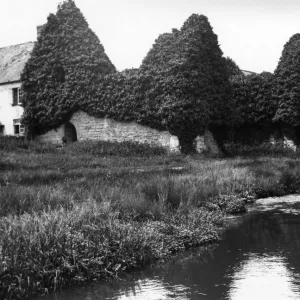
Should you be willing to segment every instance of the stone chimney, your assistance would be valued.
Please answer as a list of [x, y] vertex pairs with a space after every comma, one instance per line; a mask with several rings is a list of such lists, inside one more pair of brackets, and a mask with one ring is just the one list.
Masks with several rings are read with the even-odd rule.
[[46, 24], [37, 26], [37, 39], [40, 35], [42, 30], [45, 25]]

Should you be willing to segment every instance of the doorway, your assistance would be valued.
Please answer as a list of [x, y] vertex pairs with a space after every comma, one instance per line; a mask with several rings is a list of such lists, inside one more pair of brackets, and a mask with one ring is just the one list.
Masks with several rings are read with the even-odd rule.
[[65, 139], [66, 143], [69, 143], [77, 141], [77, 134], [76, 129], [74, 125], [71, 123], [69, 122], [65, 124]]

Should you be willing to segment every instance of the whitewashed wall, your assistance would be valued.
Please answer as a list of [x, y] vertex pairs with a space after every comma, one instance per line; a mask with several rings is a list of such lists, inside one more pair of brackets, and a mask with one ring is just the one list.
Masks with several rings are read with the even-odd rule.
[[23, 111], [23, 107], [21, 106], [13, 106], [13, 93], [11, 89], [16, 88], [21, 86], [21, 83], [13, 83], [11, 84], [6, 84], [0, 85], [0, 125], [4, 125], [4, 135], [14, 135], [14, 125], [13, 120], [15, 119], [19, 119], [22, 117]]

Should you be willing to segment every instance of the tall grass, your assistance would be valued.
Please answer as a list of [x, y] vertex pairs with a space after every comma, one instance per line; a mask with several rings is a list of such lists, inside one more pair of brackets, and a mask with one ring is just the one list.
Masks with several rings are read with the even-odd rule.
[[194, 157], [167, 155], [159, 149], [146, 149], [139, 145], [102, 143], [95, 142], [79, 143], [60, 148], [14, 139], [0, 140], [0, 299], [28, 299], [35, 294], [56, 290], [68, 285], [85, 282], [93, 279], [114, 276], [120, 272], [136, 267], [140, 267], [147, 263], [184, 249], [211, 241], [215, 241], [225, 213], [235, 213], [244, 212], [246, 202], [257, 197], [277, 196], [300, 191], [300, 161], [297, 156], [273, 156], [251, 157], [243, 156], [225, 159], [210, 159], [199, 156]]

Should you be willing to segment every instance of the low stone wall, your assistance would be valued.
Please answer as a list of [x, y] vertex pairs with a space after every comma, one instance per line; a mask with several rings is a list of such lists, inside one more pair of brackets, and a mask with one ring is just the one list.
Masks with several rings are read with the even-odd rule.
[[195, 143], [195, 149], [197, 153], [201, 153], [204, 152], [204, 151], [213, 155], [222, 155], [222, 152], [219, 147], [213, 135], [209, 130], [205, 130], [204, 135], [201, 136], [197, 136], [194, 141]]
[[293, 140], [286, 136], [284, 136], [283, 144], [285, 148], [288, 148], [294, 151], [297, 151], [297, 146]]
[[293, 150], [293, 151], [297, 151], [297, 147], [298, 148], [294, 140], [289, 137], [285, 136], [284, 136], [280, 138], [276, 138], [272, 135], [269, 140], [270, 144], [274, 146], [276, 145]]
[[[177, 137], [172, 135], [167, 131], [159, 131], [149, 127], [138, 124], [134, 122], [121, 122], [106, 118], [97, 118], [89, 115], [81, 111], [77, 111], [72, 117], [69, 122], [75, 126], [78, 141], [89, 140], [96, 140], [116, 142], [130, 141], [132, 142], [145, 143], [163, 147], [172, 152], [179, 152], [179, 142]], [[45, 134], [38, 136], [37, 139], [42, 142], [61, 143], [63, 138], [65, 135], [65, 125], [61, 125], [58, 129], [49, 131]]]

